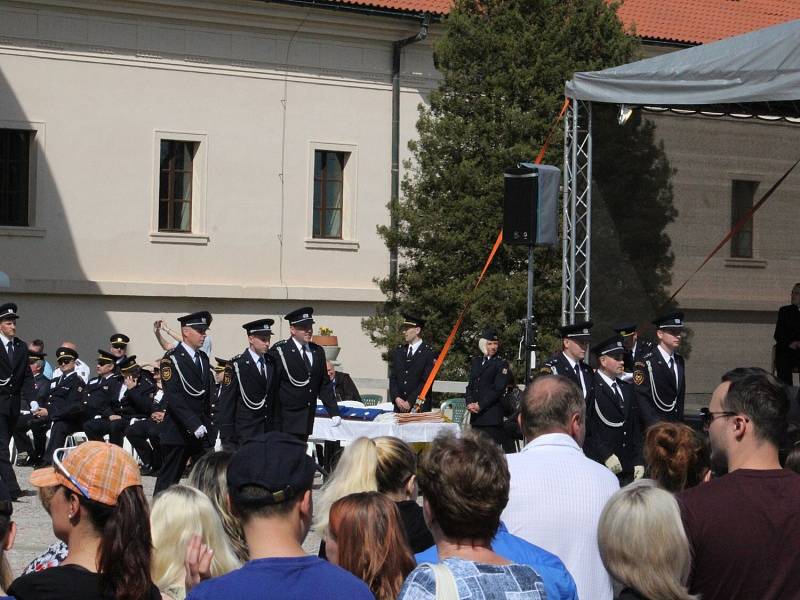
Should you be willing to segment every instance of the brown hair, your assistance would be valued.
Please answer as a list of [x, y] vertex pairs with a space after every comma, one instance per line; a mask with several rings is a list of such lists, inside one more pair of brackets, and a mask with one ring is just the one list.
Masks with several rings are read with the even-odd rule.
[[447, 537], [456, 540], [463, 539], [492, 540], [499, 526], [500, 516], [508, 501], [510, 477], [505, 457], [499, 446], [481, 434], [469, 432], [458, 438], [448, 433], [437, 436], [427, 453], [423, 455], [419, 470], [419, 486], [433, 514], [433, 518]]
[[328, 531], [338, 544], [338, 565], [363, 580], [367, 584], [377, 600], [395, 600], [406, 577], [415, 568], [415, 561], [411, 552], [397, 506], [383, 494], [374, 491], [351, 494], [334, 502], [330, 509]]
[[674, 493], [698, 485], [710, 468], [710, 452], [706, 440], [684, 423], [662, 422], [652, 426], [647, 430], [645, 438], [644, 455], [645, 461], [649, 468], [649, 476], [658, 482], [662, 488]]

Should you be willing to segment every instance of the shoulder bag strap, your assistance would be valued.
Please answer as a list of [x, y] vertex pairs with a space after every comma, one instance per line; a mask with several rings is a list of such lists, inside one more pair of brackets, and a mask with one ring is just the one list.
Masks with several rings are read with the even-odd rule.
[[443, 563], [434, 564], [430, 563], [424, 563], [430, 567], [435, 577], [436, 591], [436, 600], [459, 600], [459, 598], [456, 581], [450, 569]]

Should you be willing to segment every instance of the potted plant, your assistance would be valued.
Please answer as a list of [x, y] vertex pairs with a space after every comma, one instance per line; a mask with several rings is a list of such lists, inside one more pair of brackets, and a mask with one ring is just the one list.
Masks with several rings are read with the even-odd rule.
[[319, 330], [319, 335], [313, 336], [312, 341], [317, 344], [323, 347], [326, 356], [326, 360], [335, 361], [338, 356], [340, 349], [337, 336], [333, 335], [333, 330], [330, 328], [322, 326]]

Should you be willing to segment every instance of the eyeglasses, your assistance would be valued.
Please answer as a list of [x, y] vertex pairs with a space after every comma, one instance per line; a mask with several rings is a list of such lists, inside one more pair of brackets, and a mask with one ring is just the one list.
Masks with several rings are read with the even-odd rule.
[[63, 458], [76, 447], [66, 447], [62, 448], [59, 448], [54, 451], [53, 458], [54, 467], [75, 486], [86, 499], [91, 500], [89, 492], [87, 488], [78, 482], [76, 478], [72, 475], [62, 462]]
[[57, 360], [58, 365], [62, 365], [70, 363], [74, 361], [74, 359], [70, 358], [61, 358]]
[[708, 429], [713, 421], [717, 418], [726, 417], [737, 416], [739, 413], [728, 411], [713, 412], [708, 408], [701, 408], [700, 411], [701, 418], [704, 429]]

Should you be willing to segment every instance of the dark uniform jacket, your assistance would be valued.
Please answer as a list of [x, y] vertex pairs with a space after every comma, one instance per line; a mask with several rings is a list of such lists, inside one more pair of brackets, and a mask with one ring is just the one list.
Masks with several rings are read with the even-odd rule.
[[654, 349], [654, 345], [648, 340], [638, 338], [635, 348], [633, 353], [626, 350], [624, 356], [624, 371], [628, 373], [633, 373], [635, 362], [642, 360], [643, 356], [647, 355]]
[[501, 401], [508, 382], [508, 373], [509, 367], [507, 361], [496, 355], [485, 360], [483, 356], [472, 359], [470, 366], [470, 374], [465, 399], [467, 404], [478, 402], [480, 409], [478, 413], [470, 413], [470, 424], [478, 426], [498, 426], [503, 424], [504, 411]]
[[[412, 409], [436, 361], [436, 356], [432, 348], [423, 341], [409, 360], [408, 356], [409, 344], [403, 344], [393, 351], [391, 357], [389, 383], [390, 399], [394, 405], [394, 411], [398, 413], [399, 409], [394, 399], [399, 397], [410, 403]], [[431, 410], [431, 397], [430, 392], [425, 399], [422, 411], [427, 412]]]
[[21, 397], [23, 393], [28, 397], [32, 396], [34, 389], [33, 375], [29, 365], [27, 344], [15, 337], [13, 341], [13, 360], [9, 361], [7, 350], [0, 342], [0, 414], [8, 415], [14, 418], [19, 414], [21, 403]]
[[136, 385], [131, 389], [126, 389], [120, 403], [123, 416], [134, 418], [149, 418], [151, 414], [157, 410], [163, 410], [163, 407], [159, 408], [155, 405], [159, 404], [155, 399], [158, 388], [151, 375], [145, 371], [141, 370]]
[[243, 353], [231, 359], [225, 370], [217, 405], [216, 419], [223, 445], [227, 449], [234, 449], [246, 441], [267, 430], [267, 423], [272, 411], [272, 403], [275, 392], [275, 365], [274, 358], [268, 354], [264, 356], [266, 379], [262, 374], [250, 351], [246, 349]]
[[[569, 361], [563, 352], [559, 352], [548, 358], [540, 372], [542, 374], [548, 374], [561, 375], [566, 377], [575, 383], [579, 389], [583, 389], [581, 382], [574, 368], [570, 365]], [[583, 376], [586, 393], [584, 399], [588, 401], [589, 397], [591, 397], [592, 385], [594, 374], [590, 367], [581, 361], [577, 364], [581, 370]]]
[[272, 430], [304, 436], [312, 434], [317, 398], [321, 399], [330, 416], [339, 416], [339, 411], [333, 393], [331, 382], [327, 374], [325, 353], [322, 347], [312, 342], [308, 344], [313, 356], [312, 367], [310, 373], [296, 343], [291, 339], [281, 340], [272, 346], [268, 353], [274, 358], [276, 392], [272, 414]]
[[43, 408], [47, 409], [49, 418], [53, 421], [64, 420], [81, 419], [85, 417], [85, 384], [75, 370], [68, 374], [60, 376], [51, 380], [47, 401]]
[[657, 346], [652, 351], [635, 364], [633, 379], [643, 426], [644, 429], [660, 421], [682, 421], [684, 413], [685, 389], [685, 365], [683, 357], [676, 353], [673, 355], [678, 375], [679, 383], [676, 387], [675, 377]]
[[103, 377], [97, 376], [89, 381], [86, 387], [86, 410], [88, 419], [92, 419], [97, 416], [108, 419], [111, 415], [121, 415], [121, 406], [119, 400], [119, 392], [123, 384], [122, 377], [112, 374], [109, 377]]
[[32, 401], [37, 401], [40, 407], [45, 405], [49, 395], [50, 379], [40, 373], [33, 376], [33, 390], [23, 390], [22, 395], [21, 410], [30, 410]]
[[[200, 349], [196, 350], [201, 362], [202, 370], [199, 370], [182, 343], [178, 344], [166, 353], [160, 364], [162, 383], [164, 393], [163, 400], [166, 406], [166, 414], [159, 428], [160, 444], [179, 446], [199, 445], [210, 446], [214, 442], [210, 439], [212, 430], [211, 415], [212, 396], [214, 387], [214, 375], [207, 355]], [[195, 438], [195, 431], [203, 425], [209, 433], [201, 439]]]
[[788, 345], [792, 342], [796, 341], [800, 341], [800, 307], [791, 304], [781, 307], [779, 310], [774, 334], [774, 338], [779, 349], [788, 349]]
[[361, 401], [361, 397], [355, 384], [349, 374], [345, 372], [335, 371], [334, 381], [332, 380], [335, 400], [338, 402], [349, 400], [356, 401]]
[[593, 393], [587, 405], [587, 416], [586, 439], [583, 447], [586, 456], [602, 464], [613, 454], [619, 459], [623, 469], [619, 477], [632, 476], [634, 466], [643, 465], [642, 452], [642, 434], [637, 399], [632, 385], [617, 379], [617, 386], [622, 397], [622, 405], [613, 390], [597, 372], [593, 382]]

